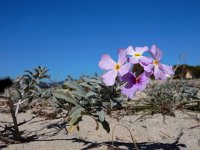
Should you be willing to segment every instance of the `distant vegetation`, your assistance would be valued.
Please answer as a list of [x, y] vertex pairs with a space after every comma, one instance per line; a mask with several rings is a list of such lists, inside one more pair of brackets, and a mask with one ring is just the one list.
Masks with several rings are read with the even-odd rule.
[[198, 66], [192, 66], [185, 64], [181, 64], [183, 65], [176, 66], [176, 65], [174, 66], [175, 70], [175, 73], [174, 78], [177, 79], [196, 79], [200, 78], [200, 68], [199, 64]]
[[[181, 64], [183, 65], [174, 65], [175, 72], [174, 79], [196, 79], [200, 78], [200, 66], [192, 66], [185, 64]], [[132, 67], [132, 72], [135, 72], [137, 75], [142, 73], [144, 71], [143, 67], [138, 64], [135, 64], [133, 68]]]

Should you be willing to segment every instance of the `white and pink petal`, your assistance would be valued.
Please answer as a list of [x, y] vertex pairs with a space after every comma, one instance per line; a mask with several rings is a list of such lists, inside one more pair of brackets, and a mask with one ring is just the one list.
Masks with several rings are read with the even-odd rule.
[[145, 64], [145, 66], [153, 62], [152, 58], [144, 57], [146, 56], [141, 56], [140, 59], [141, 65], [144, 66]]
[[144, 66], [144, 71], [149, 73], [153, 72], [155, 66], [153, 65], [155, 64], [150, 64], [146, 66]]
[[156, 80], [161, 79], [162, 80], [166, 80], [167, 78], [166, 74], [162, 71], [164, 70], [161, 70], [157, 65], [154, 69], [154, 75]]
[[128, 73], [131, 67], [131, 64], [129, 63], [124, 64], [123, 67], [122, 65], [118, 71], [120, 75], [121, 76], [122, 76]]
[[117, 77], [117, 74], [118, 72], [114, 70], [111, 70], [102, 75], [102, 80], [105, 84], [106, 86], [110, 86], [114, 85], [116, 77]]
[[163, 53], [162, 52], [156, 45], [152, 45], [151, 49], [149, 51], [153, 58], [153, 59], [158, 60], [160, 61], [162, 57]]
[[137, 90], [133, 85], [131, 88], [126, 88], [124, 87], [121, 89], [121, 93], [125, 95], [129, 98], [132, 99], [134, 96]]
[[148, 47], [146, 46], [142, 47], [135, 47], [135, 52], [138, 53], [142, 54], [147, 51], [148, 51]]
[[119, 49], [118, 54], [118, 64], [121, 65], [122, 65], [127, 61], [126, 52], [124, 49]]
[[104, 70], [109, 70], [113, 69], [116, 63], [108, 54], [104, 54], [103, 56], [102, 54], [101, 60], [99, 62], [99, 67]]
[[135, 51], [133, 47], [131, 46], [130, 46], [126, 49], [127, 55], [131, 56], [135, 54]]
[[129, 58], [129, 62], [132, 64], [136, 64], [140, 62], [140, 58], [135, 56], [133, 56]]
[[174, 73], [173, 67], [172, 66], [168, 66], [163, 64], [160, 64], [161, 68], [162, 68], [163, 72], [169, 75], [173, 75]]

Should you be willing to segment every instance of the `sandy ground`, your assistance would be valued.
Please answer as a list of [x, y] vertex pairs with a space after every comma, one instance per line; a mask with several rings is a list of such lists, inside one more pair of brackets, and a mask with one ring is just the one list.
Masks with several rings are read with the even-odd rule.
[[[99, 130], [95, 130], [96, 126], [94, 120], [87, 116], [84, 116], [83, 120], [80, 124], [80, 131], [75, 130], [74, 132], [66, 134], [66, 132], [63, 128], [58, 134], [54, 135], [52, 134], [59, 129], [53, 128], [45, 129], [36, 133], [41, 136], [37, 139], [28, 143], [20, 144], [12, 144], [7, 147], [3, 148], [5, 144], [1, 144], [2, 149], [15, 150], [33, 150], [37, 149], [56, 150], [81, 150], [106, 149], [108, 144], [112, 145], [112, 132], [115, 125], [116, 127], [113, 136], [114, 145], [122, 149], [135, 149], [131, 139], [130, 132], [126, 129], [128, 128], [137, 142], [136, 143], [139, 148], [143, 150], [164, 149], [175, 149], [200, 150], [200, 127], [200, 123], [192, 117], [186, 113], [176, 111], [176, 117], [167, 117], [164, 124], [162, 115], [158, 114], [141, 119], [138, 120], [139, 115], [128, 116], [124, 116], [121, 120], [118, 121], [107, 116], [107, 119], [110, 124], [111, 130], [109, 134], [100, 126]], [[30, 122], [24, 125], [20, 126], [20, 130], [24, 130], [29, 131], [39, 129], [44, 126], [50, 122], [54, 122], [56, 120], [45, 120], [42, 118], [37, 117]], [[20, 122], [24, 120], [32, 117], [33, 115], [29, 113], [20, 113], [18, 116], [18, 121]], [[0, 113], [0, 121], [6, 121], [8, 122], [12, 120], [9, 115]], [[178, 143], [174, 143], [178, 136], [183, 133]], [[200, 118], [200, 114], [190, 114], [199, 118]]]

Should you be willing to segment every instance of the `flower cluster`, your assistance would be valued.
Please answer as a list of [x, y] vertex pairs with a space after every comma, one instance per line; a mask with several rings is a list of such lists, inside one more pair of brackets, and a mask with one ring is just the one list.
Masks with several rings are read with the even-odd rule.
[[[144, 90], [146, 86], [149, 82], [149, 77], [153, 75], [154, 75], [155, 79], [159, 80], [157, 79], [166, 80], [169, 76], [174, 74], [174, 70], [173, 70], [172, 66], [168, 66], [161, 63], [162, 53], [162, 51], [155, 45], [153, 45], [150, 49], [146, 46], [142, 47], [137, 47], [133, 48], [132, 46], [129, 46], [126, 50], [122, 49], [119, 50], [118, 59], [117, 63], [107, 54], [102, 55], [101, 59], [99, 63], [99, 66], [101, 69], [106, 71], [106, 73], [102, 75], [102, 80], [105, 84], [107, 86], [111, 86], [115, 84], [115, 81], [117, 77], [119, 77], [121, 81], [126, 82], [125, 86], [121, 88], [121, 92], [131, 99], [132, 99], [136, 92], [136, 91], [140, 91]], [[140, 74], [136, 76], [136, 73], [131, 71], [132, 66], [136, 65], [137, 64], [138, 64], [143, 67], [144, 71]], [[147, 57], [142, 54], [146, 52], [150, 52], [151, 58]]]

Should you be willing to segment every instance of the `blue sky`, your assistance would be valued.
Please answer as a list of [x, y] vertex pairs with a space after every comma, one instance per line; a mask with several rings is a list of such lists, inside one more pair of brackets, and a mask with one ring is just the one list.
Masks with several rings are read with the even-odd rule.
[[83, 74], [88, 75], [92, 75], [96, 72], [100, 74], [102, 72], [98, 67], [98, 62], [102, 54], [107, 53], [116, 59], [117, 57], [117, 50], [120, 48], [126, 48], [130, 45], [135, 46], [150, 46], [155, 43], [164, 52], [163, 63], [170, 65], [176, 64], [180, 55], [182, 56], [182, 63], [187, 63], [191, 65], [200, 65], [200, 1], [196, 0], [70, 0], [1, 0], [0, 3], [0, 48], [1, 56], [0, 63], [1, 77], [9, 75], [13, 78], [23, 73], [24, 70], [32, 68], [39, 65], [45, 66], [49, 69], [49, 73], [54, 81], [64, 80], [68, 74], [76, 78]]

